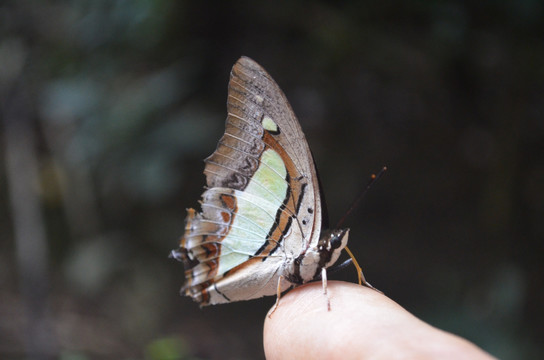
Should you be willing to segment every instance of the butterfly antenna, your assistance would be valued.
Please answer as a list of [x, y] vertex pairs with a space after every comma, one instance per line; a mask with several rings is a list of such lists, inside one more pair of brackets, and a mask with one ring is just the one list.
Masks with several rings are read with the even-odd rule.
[[347, 212], [344, 215], [338, 222], [336, 226], [336, 230], [337, 229], [341, 228], [345, 221], [348, 217], [359, 205], [361, 201], [365, 196], [367, 192], [371, 187], [374, 184], [381, 178], [387, 169], [385, 165], [377, 174], [372, 174], [370, 179], [366, 186], [357, 197], [351, 205]]

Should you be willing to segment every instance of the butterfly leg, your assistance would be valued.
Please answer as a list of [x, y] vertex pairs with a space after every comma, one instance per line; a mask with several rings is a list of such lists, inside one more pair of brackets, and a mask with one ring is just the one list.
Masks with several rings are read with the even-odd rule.
[[[362, 285], [374, 290], [382, 294], [384, 293], [373, 286], [367, 281], [366, 280], [361, 267], [360, 267], [353, 254], [346, 245], [345, 249], [357, 270], [358, 280], [359, 285]], [[340, 264], [340, 268], [343, 264], [347, 263], [347, 261], [342, 264]]]
[[269, 313], [268, 312], [268, 316], [270, 319], [272, 315], [276, 310], [279, 304], [280, 299], [281, 295], [281, 282], [284, 277], [282, 276], [284, 275], [280, 275], [278, 278], [277, 291], [277, 296], [276, 301], [273, 307]]
[[366, 280], [364, 275], [362, 269], [358, 269], [360, 270], [360, 274], [362, 281], [361, 285], [365, 286], [378, 292], [379, 293], [383, 294], [383, 292], [373, 286], [367, 281]]
[[322, 270], [322, 276], [323, 294], [325, 295], [327, 302], [327, 310], [330, 311], [331, 309], [330, 300], [327, 289], [327, 277], [326, 268], [323, 267]]

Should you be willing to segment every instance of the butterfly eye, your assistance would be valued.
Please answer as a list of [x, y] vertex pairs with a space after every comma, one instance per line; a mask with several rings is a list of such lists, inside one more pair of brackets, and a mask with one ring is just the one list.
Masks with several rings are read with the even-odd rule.
[[342, 239], [339, 237], [336, 236], [332, 237], [330, 241], [331, 247], [332, 249], [336, 249], [340, 247], [342, 244]]

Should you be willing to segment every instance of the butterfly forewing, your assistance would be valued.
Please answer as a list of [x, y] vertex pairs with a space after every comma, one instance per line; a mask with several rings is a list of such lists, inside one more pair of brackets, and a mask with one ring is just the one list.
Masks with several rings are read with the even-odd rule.
[[290, 105], [281, 89], [266, 71], [254, 61], [246, 57], [242, 57], [232, 68], [227, 105], [228, 114], [227, 121], [227, 132], [230, 124], [235, 127], [239, 119], [249, 120], [254, 126], [258, 125], [264, 132], [263, 142], [269, 147], [277, 151], [285, 162], [292, 185], [291, 195], [295, 213], [302, 229], [307, 244], [312, 240], [317, 241], [321, 229], [321, 206], [316, 171], [309, 147], [298, 121]]

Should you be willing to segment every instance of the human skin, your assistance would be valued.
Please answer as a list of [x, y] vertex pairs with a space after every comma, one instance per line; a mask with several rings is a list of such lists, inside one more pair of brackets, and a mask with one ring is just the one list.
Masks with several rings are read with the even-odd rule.
[[266, 317], [264, 325], [264, 347], [266, 358], [270, 360], [279, 359], [461, 359], [493, 359], [493, 357], [465, 339], [436, 328], [418, 319], [392, 300], [377, 291], [356, 284], [337, 281], [328, 281], [328, 288], [331, 310], [327, 312], [327, 299], [319, 282], [312, 283], [295, 288], [280, 298], [278, 307]]

